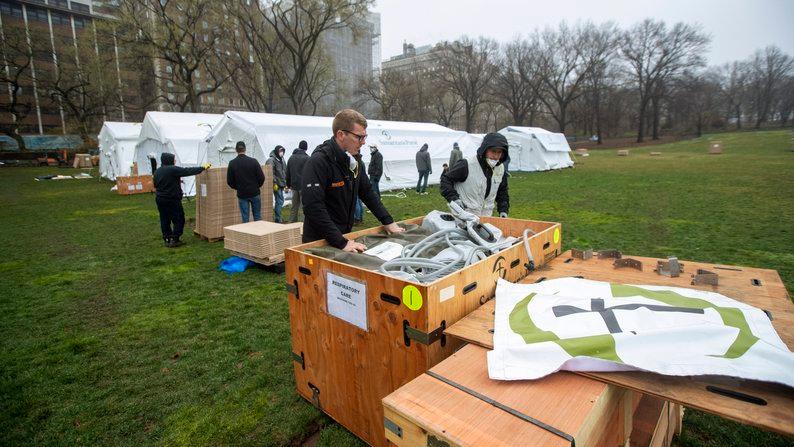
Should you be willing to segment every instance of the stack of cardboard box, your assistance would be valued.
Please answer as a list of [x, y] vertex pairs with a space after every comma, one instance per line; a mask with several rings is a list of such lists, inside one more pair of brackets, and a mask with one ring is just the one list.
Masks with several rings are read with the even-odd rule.
[[263, 221], [256, 221], [224, 227], [224, 247], [229, 250], [255, 261], [265, 263], [283, 261], [283, 252], [287, 248], [301, 244], [301, 235], [302, 223], [282, 224]]
[[[196, 176], [196, 221], [195, 232], [210, 241], [223, 239], [224, 235], [224, 227], [241, 223], [242, 221], [237, 198], [235, 190], [231, 189], [226, 183], [227, 167], [220, 167], [207, 170]], [[261, 210], [262, 220], [273, 221], [272, 195], [273, 175], [271, 166], [263, 166], [265, 181], [260, 191], [262, 205]]]

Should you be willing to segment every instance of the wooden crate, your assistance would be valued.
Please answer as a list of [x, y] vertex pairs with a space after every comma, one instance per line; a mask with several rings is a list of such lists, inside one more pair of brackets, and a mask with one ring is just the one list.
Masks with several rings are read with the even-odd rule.
[[[640, 394], [567, 372], [556, 373], [539, 380], [527, 381], [499, 381], [488, 378], [486, 357], [487, 349], [474, 345], [466, 345], [447, 359], [383, 399], [385, 436], [392, 443], [401, 447], [417, 446], [526, 446], [530, 445], [568, 447], [574, 444], [578, 447], [612, 446], [625, 445], [631, 436], [634, 414], [639, 412]], [[663, 408], [643, 408], [647, 421], [659, 420]], [[669, 425], [665, 417], [664, 428]]]
[[[303, 250], [326, 245], [324, 239], [285, 250], [285, 265], [289, 299], [292, 344], [296, 385], [298, 393], [371, 445], [385, 445], [381, 399], [453, 353], [462, 343], [443, 335], [443, 330], [493, 297], [497, 277], [516, 282], [527, 275], [527, 256], [522, 243], [429, 284], [414, 283], [313, 255]], [[482, 218], [484, 222], [495, 224], [507, 235], [520, 237], [526, 227], [537, 233], [529, 240], [536, 265], [543, 265], [561, 252], [561, 224], [514, 219]], [[329, 314], [327, 297], [328, 274], [364, 284], [356, 287], [363, 295], [352, 309], [359, 309], [357, 323], [365, 329]], [[382, 232], [379, 227], [348, 234], [349, 239]], [[404, 222], [421, 224], [422, 218], [415, 218]]]
[[128, 195], [146, 193], [150, 193], [155, 191], [152, 175], [140, 175], [138, 176], [125, 176], [127, 177], [120, 176], [116, 178], [117, 189], [117, 193], [121, 195]]
[[[775, 329], [782, 340], [790, 349], [794, 348], [794, 306], [778, 273], [773, 270], [688, 261], [681, 261], [685, 271], [678, 277], [659, 275], [652, 270], [663, 259], [629, 256], [643, 263], [643, 271], [627, 268], [615, 269], [612, 259], [575, 259], [569, 250], [548, 263], [544, 269], [530, 273], [522, 282], [529, 283], [564, 277], [574, 277], [625, 284], [641, 284], [691, 288], [716, 292], [767, 311]], [[794, 436], [794, 393], [791, 388], [778, 384], [716, 376], [667, 376], [648, 372], [633, 371], [629, 372], [578, 372], [577, 374], [653, 396], [662, 400], [718, 415], [742, 423], [777, 432], [790, 437]], [[446, 332], [449, 336], [493, 350], [494, 302], [490, 301], [448, 328]], [[692, 275], [701, 269], [719, 274], [718, 285], [704, 284], [691, 285]]]

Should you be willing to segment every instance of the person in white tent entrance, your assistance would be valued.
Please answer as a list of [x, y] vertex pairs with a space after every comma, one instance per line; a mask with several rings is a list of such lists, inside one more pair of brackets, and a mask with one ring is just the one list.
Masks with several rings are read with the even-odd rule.
[[507, 139], [501, 133], [488, 133], [484, 138], [475, 156], [459, 160], [442, 175], [440, 181], [440, 190], [443, 197], [449, 202], [455, 202], [463, 208], [470, 212], [480, 216], [491, 216], [496, 205], [500, 217], [504, 218], [508, 216], [509, 206], [508, 183], [506, 164], [509, 160]]

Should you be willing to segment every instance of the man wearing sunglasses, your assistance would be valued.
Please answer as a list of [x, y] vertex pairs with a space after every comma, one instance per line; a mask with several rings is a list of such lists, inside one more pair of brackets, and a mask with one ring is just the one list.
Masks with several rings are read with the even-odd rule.
[[345, 109], [336, 114], [332, 123], [333, 137], [319, 145], [314, 151], [305, 165], [303, 172], [303, 208], [305, 219], [303, 230], [303, 242], [309, 242], [325, 238], [330, 245], [348, 252], [362, 252], [368, 248], [362, 244], [345, 238], [344, 234], [352, 230], [357, 197], [361, 199], [377, 219], [381, 222], [388, 233], [398, 233], [405, 230], [398, 226], [383, 205], [378, 195], [373, 188], [362, 164], [358, 162], [360, 149], [366, 141], [367, 122], [363, 115], [353, 109]]

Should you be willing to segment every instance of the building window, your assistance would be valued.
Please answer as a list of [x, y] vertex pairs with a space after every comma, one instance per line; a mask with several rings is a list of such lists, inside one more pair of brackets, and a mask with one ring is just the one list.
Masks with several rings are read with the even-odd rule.
[[0, 12], [5, 16], [13, 17], [18, 18], [22, 18], [23, 14], [22, 12], [22, 8], [20, 4], [13, 4], [6, 1], [0, 1]]
[[64, 8], [68, 8], [68, 4], [66, 0], [49, 0], [49, 5]]
[[47, 11], [41, 8], [28, 6], [27, 9], [28, 21], [37, 21], [47, 23], [48, 19]]
[[79, 3], [73, 2], [71, 4], [72, 11], [73, 10], [86, 13], [90, 12], [90, 7], [87, 5]]
[[71, 24], [70, 18], [67, 14], [55, 11], [51, 11], [51, 16], [53, 25], [68, 26]]
[[87, 22], [86, 18], [79, 17], [73, 17], [74, 23], [75, 28], [81, 29], [86, 27]]

